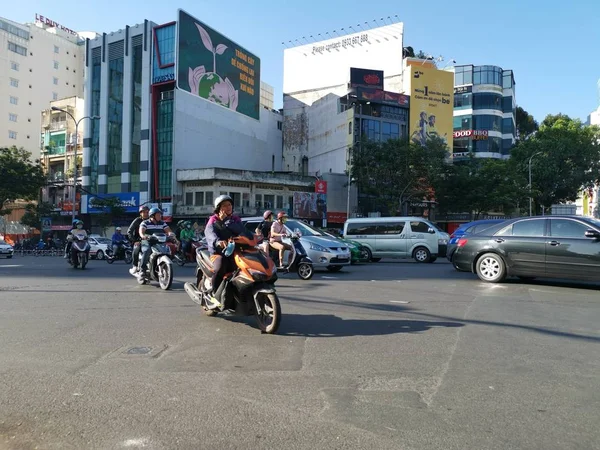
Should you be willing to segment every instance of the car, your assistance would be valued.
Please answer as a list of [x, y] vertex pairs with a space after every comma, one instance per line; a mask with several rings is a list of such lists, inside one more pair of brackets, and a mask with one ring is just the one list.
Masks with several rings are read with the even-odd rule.
[[330, 232], [323, 230], [320, 231], [327, 236], [340, 241], [344, 243], [349, 247], [351, 255], [351, 264], [355, 264], [361, 262], [369, 262], [369, 255], [367, 249], [363, 245], [358, 242], [338, 236]]
[[450, 236], [447, 249], [447, 259], [452, 263], [452, 257], [456, 248], [457, 241], [466, 234], [475, 234], [482, 231], [491, 226], [505, 221], [507, 219], [486, 219], [484, 220], [478, 220], [460, 225]]
[[[290, 218], [286, 221], [285, 225], [288, 232], [292, 233], [297, 230], [301, 232], [300, 242], [306, 251], [308, 257], [312, 260], [314, 268], [325, 268], [332, 272], [338, 272], [345, 266], [350, 265], [351, 261], [350, 249], [345, 243], [331, 238], [304, 222], [297, 219]], [[247, 230], [254, 233], [259, 224], [263, 221], [263, 217], [243, 217], [242, 220]]]
[[98, 235], [93, 234], [89, 236], [88, 240], [90, 247], [90, 257], [100, 260], [104, 259], [107, 250], [112, 244], [112, 239], [108, 238]]
[[6, 256], [7, 259], [11, 259], [13, 256], [14, 250], [13, 246], [9, 244], [4, 240], [0, 239], [0, 256]]
[[511, 275], [526, 280], [537, 278], [551, 278], [600, 281], [600, 220], [585, 217], [552, 215], [513, 219], [494, 225], [476, 234], [464, 236], [458, 240], [452, 263], [458, 270], [476, 273], [482, 281], [493, 283], [501, 282]]

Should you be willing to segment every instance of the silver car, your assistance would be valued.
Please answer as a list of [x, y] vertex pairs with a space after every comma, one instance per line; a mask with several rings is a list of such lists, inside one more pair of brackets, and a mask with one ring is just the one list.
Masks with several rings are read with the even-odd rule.
[[[292, 233], [298, 230], [301, 234], [300, 242], [307, 253], [307, 256], [312, 260], [314, 268], [327, 268], [327, 270], [334, 272], [340, 271], [345, 266], [350, 265], [350, 250], [346, 244], [335, 239], [330, 238], [306, 223], [299, 220], [290, 218], [286, 221], [285, 226], [288, 232]], [[254, 233], [259, 224], [263, 221], [263, 217], [247, 217], [241, 219], [245, 226], [250, 232]]]

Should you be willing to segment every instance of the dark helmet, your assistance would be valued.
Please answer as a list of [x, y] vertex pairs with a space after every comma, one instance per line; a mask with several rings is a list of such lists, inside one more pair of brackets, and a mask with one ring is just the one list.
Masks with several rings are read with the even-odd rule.
[[220, 195], [215, 199], [214, 204], [214, 214], [218, 214], [220, 207], [223, 202], [227, 201], [231, 202], [231, 203], [233, 207], [233, 199], [228, 195]]
[[271, 216], [273, 215], [273, 212], [270, 210], [268, 210], [264, 212], [263, 216], [264, 220], [266, 220]]
[[161, 213], [162, 215], [162, 211], [161, 209], [157, 207], [154, 207], [150, 209], [149, 214], [150, 216], [154, 216], [157, 213]]
[[141, 205], [139, 208], [139, 213], [142, 213], [144, 211], [149, 211], [149, 207], [146, 205]]
[[287, 215], [284, 211], [280, 211], [277, 215], [277, 220], [283, 219], [283, 218], [287, 217]]

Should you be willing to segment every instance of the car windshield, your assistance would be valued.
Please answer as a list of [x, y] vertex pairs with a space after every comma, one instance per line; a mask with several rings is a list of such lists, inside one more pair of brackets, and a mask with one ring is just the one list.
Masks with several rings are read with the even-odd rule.
[[323, 236], [323, 234], [317, 230], [311, 227], [307, 224], [298, 220], [288, 219], [285, 224], [290, 230], [294, 231], [297, 229], [299, 229], [303, 236]]
[[0, 239], [0, 245], [8, 245], [6, 241]]
[[600, 229], [600, 220], [592, 218], [587, 218], [587, 221], [591, 223], [593, 225]]
[[97, 238], [97, 242], [100, 244], [110, 244], [112, 243], [111, 239], [107, 238]]

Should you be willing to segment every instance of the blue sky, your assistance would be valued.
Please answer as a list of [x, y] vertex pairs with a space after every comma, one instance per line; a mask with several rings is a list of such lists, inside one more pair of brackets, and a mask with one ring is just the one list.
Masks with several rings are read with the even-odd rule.
[[444, 0], [415, 1], [387, 0], [370, 1], [347, 0], [307, 0], [301, 1], [279, 0], [222, 0], [218, 1], [182, 0], [175, 2], [152, 0], [105, 0], [100, 2], [53, 0], [28, 0], [11, 9], [4, 9], [1, 14], [18, 22], [30, 22], [39, 13], [67, 27], [80, 31], [110, 32], [148, 19], [162, 24], [176, 19], [177, 8], [182, 8], [262, 58], [262, 80], [274, 86], [276, 99], [281, 99], [283, 67], [283, 42], [373, 20], [396, 15], [405, 25], [404, 45], [456, 60], [458, 64], [491, 64], [515, 71], [517, 103], [541, 121], [547, 114], [561, 112], [584, 120], [599, 104], [597, 82], [600, 77], [600, 0], [573, 0], [569, 2], [554, 0], [489, 0], [463, 3]]

